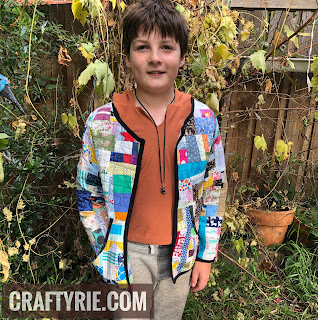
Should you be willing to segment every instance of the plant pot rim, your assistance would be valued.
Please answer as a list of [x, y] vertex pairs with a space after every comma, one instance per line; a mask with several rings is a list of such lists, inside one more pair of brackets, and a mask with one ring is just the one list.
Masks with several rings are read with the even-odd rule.
[[259, 225], [270, 226], [287, 226], [291, 224], [293, 222], [295, 210], [293, 209], [288, 210], [284, 211], [277, 211], [265, 210], [253, 208], [249, 208], [247, 211], [247, 215], [249, 216], [251, 223]]

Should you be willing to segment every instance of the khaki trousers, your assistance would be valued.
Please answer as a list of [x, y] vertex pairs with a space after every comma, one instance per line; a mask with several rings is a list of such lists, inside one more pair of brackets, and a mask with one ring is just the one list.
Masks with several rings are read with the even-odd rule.
[[176, 283], [174, 284], [171, 277], [171, 257], [170, 246], [149, 245], [132, 242], [128, 242], [128, 256], [129, 256], [132, 269], [133, 284], [153, 284], [153, 296], [154, 320], [181, 320], [184, 308], [190, 288], [190, 284], [191, 270], [177, 278]]

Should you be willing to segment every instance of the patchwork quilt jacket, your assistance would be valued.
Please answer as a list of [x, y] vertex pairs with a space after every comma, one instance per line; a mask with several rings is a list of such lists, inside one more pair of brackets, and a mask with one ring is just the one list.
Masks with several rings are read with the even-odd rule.
[[[133, 282], [129, 259], [127, 252], [127, 240], [129, 224], [135, 197], [145, 141], [136, 135], [121, 119], [113, 102], [92, 111], [87, 120], [83, 136], [83, 148], [78, 166], [77, 183], [77, 193], [78, 207], [82, 221], [96, 254], [96, 259], [92, 262], [107, 283], [126, 287]], [[222, 220], [225, 208], [225, 201], [227, 185], [225, 168], [224, 155], [218, 124], [216, 117], [209, 107], [191, 98], [192, 108], [182, 127], [175, 151], [175, 167], [176, 195], [174, 213], [171, 260], [171, 275], [174, 282], [182, 274], [188, 271], [193, 267], [195, 260], [210, 262], [215, 259], [221, 230]]]

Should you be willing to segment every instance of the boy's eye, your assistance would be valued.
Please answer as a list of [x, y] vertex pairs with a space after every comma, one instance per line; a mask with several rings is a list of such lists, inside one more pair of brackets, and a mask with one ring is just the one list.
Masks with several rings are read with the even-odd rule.
[[139, 45], [141, 46], [137, 46], [136, 50], [139, 50], [137, 51], [147, 49], [147, 46], [145, 45]]
[[168, 45], [165, 45], [164, 44], [163, 49], [168, 50], [172, 50], [172, 47]]

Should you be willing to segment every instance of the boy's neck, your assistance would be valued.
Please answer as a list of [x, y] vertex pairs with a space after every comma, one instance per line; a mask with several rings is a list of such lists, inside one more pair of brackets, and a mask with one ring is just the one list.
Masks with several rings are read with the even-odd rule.
[[[173, 88], [168, 92], [164, 94], [157, 94], [150, 93], [143, 91], [138, 91], [138, 87], [135, 92], [137, 93], [135, 93], [140, 101], [148, 111], [151, 110], [158, 110], [164, 108], [166, 108], [168, 104], [170, 104], [172, 100], [173, 100], [175, 95], [174, 88]], [[136, 100], [136, 106], [140, 106], [141, 107], [137, 99]]]

